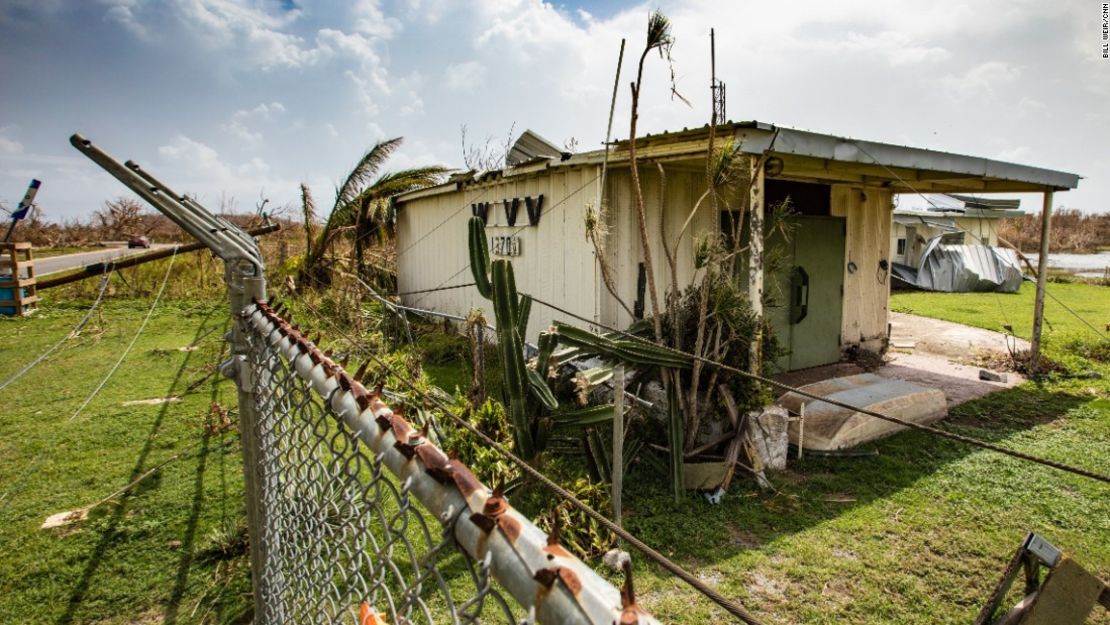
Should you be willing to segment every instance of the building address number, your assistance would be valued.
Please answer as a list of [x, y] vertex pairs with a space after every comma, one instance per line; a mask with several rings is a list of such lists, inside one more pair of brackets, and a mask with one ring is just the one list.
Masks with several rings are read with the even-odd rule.
[[490, 250], [493, 255], [514, 257], [522, 254], [522, 246], [521, 237], [517, 236], [492, 236], [491, 241]]

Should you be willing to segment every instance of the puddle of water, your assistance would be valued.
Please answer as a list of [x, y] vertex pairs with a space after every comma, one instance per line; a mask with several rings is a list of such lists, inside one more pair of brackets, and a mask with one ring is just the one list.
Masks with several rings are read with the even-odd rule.
[[[1097, 277], [1101, 277], [1106, 268], [1110, 267], [1110, 251], [1092, 254], [1049, 253], [1048, 264], [1050, 268], [1079, 272], [1092, 273]], [[1025, 254], [1035, 266], [1038, 261], [1038, 254]]]

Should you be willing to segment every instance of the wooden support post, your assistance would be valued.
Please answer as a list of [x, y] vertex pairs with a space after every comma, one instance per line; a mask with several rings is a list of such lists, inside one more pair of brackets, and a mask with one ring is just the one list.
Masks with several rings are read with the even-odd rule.
[[1045, 290], [1049, 249], [1051, 220], [1051, 213], [1053, 198], [1053, 192], [1047, 189], [1043, 194], [1043, 203], [1041, 221], [1041, 235], [1037, 274], [1037, 280], [1030, 354], [1030, 370], [1033, 376], [1039, 375], [1039, 365], [1042, 337]]
[[611, 474], [613, 522], [622, 528], [622, 495], [623, 483], [624, 409], [625, 371], [624, 364], [618, 364], [613, 370], [614, 401], [612, 463]]
[[750, 347], [749, 361], [749, 372], [761, 376], [763, 307], [762, 303], [764, 274], [763, 226], [764, 216], [764, 177], [761, 158], [754, 155], [751, 158], [751, 177], [749, 212], [749, 300], [757, 325]]

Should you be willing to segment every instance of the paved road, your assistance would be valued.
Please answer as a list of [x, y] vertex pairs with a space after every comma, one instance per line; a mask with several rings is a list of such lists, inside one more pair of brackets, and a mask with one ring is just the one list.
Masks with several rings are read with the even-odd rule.
[[[120, 247], [89, 252], [63, 255], [39, 259], [35, 259], [36, 276], [40, 277], [53, 273], [79, 268], [91, 264], [138, 253], [143, 253], [149, 250]], [[171, 246], [169, 244], [153, 244], [150, 249], [158, 249]]]

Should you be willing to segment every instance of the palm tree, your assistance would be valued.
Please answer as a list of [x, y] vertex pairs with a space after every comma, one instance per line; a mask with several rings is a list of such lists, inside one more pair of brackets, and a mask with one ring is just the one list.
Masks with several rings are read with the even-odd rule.
[[335, 202], [323, 227], [314, 238], [310, 238], [300, 273], [303, 283], [321, 286], [330, 283], [332, 265], [325, 260], [336, 242], [345, 236], [352, 241], [355, 254], [355, 272], [364, 276], [368, 269], [365, 257], [367, 247], [376, 243], [382, 244], [392, 240], [393, 232], [391, 221], [391, 198], [397, 194], [439, 183], [452, 170], [441, 166], [426, 166], [379, 174], [379, 170], [402, 142], [404, 138], [399, 137], [377, 143], [362, 157], [337, 190]]

